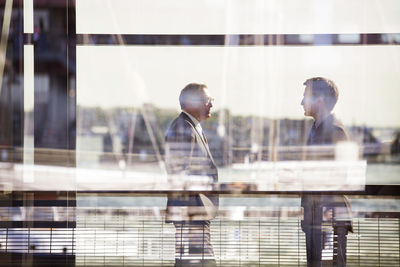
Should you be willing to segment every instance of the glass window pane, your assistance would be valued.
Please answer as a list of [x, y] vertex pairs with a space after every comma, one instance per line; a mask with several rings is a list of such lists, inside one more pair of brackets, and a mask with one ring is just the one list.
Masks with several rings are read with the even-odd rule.
[[338, 0], [321, 1], [307, 0], [300, 1], [290, 0], [270, 0], [266, 1], [252, 0], [243, 1], [239, 0], [156, 0], [101, 0], [95, 1], [81, 0], [76, 2], [77, 8], [77, 33], [100, 34], [275, 34], [360, 33], [395, 33], [400, 31], [400, 3], [395, 0], [376, 1], [372, 0], [358, 0], [354, 1]]

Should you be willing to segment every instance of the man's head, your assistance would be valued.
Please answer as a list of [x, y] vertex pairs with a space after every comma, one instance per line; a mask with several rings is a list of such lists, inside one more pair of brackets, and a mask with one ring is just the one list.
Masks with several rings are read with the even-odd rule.
[[304, 84], [306, 87], [304, 91], [304, 96], [301, 103], [304, 109], [304, 115], [311, 116], [315, 119], [326, 114], [329, 114], [333, 109], [338, 99], [338, 91], [337, 87], [334, 82], [328, 79], [320, 77], [314, 77], [316, 78], [311, 78], [305, 81]]
[[197, 119], [198, 121], [202, 121], [210, 117], [211, 115], [210, 111], [212, 106], [213, 98], [210, 97], [206, 85], [194, 83], [190, 83], [182, 89], [179, 99], [181, 107], [181, 109], [187, 112]]

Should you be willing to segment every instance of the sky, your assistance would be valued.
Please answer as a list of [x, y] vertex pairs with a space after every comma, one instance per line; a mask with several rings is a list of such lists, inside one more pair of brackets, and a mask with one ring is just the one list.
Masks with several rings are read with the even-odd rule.
[[[334, 80], [339, 87], [340, 97], [335, 112], [346, 125], [368, 125], [378, 127], [400, 127], [400, 114], [398, 106], [400, 102], [400, 45], [371, 46], [246, 47], [186, 46], [97, 46], [78, 46], [77, 51], [77, 102], [79, 106], [108, 108], [117, 107], [138, 107], [145, 103], [151, 103], [158, 107], [179, 109], [178, 96], [181, 89], [189, 82], [205, 82], [216, 100], [214, 110], [228, 108], [236, 115], [258, 115], [273, 118], [303, 118], [303, 111], [300, 104], [304, 88], [303, 83], [308, 77], [323, 76]], [[134, 34], [261, 34], [288, 33], [298, 34], [321, 33], [400, 33], [400, 2], [393, 0], [329, 0], [325, 1], [315, 0], [296, 1], [292, 0], [165, 0], [79, 0], [77, 4], [77, 33]]]
[[303, 82], [310, 77], [321, 76], [331, 79], [338, 85], [340, 96], [335, 112], [346, 125], [365, 125], [384, 127], [400, 127], [399, 105], [400, 101], [400, 46], [334, 46], [280, 47], [214, 47], [142, 46], [78, 46], [77, 51], [77, 105], [84, 107], [99, 107], [103, 108], [124, 107], [139, 107], [145, 103], [151, 103], [160, 108], [179, 109], [178, 97], [181, 89], [190, 82], [205, 83], [209, 88], [211, 95], [215, 98], [214, 111], [226, 107], [235, 115], [257, 115], [272, 118], [302, 118], [304, 113], [300, 104], [304, 90]]

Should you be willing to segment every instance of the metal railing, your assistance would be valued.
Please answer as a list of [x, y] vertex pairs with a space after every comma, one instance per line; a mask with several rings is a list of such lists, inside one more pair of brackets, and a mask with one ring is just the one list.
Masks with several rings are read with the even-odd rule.
[[[51, 260], [58, 257], [69, 256], [62, 261], [78, 266], [173, 266], [175, 249], [175, 227], [164, 222], [164, 207], [157, 204], [152, 207], [114, 204], [107, 207], [80, 205], [79, 199], [75, 206], [64, 207], [70, 202], [62, 200], [46, 207], [24, 206], [24, 201], [15, 200], [13, 204], [1, 208], [0, 249], [0, 257], [4, 263], [16, 264], [15, 255], [24, 255], [19, 263], [26, 261], [26, 255], [39, 256]], [[283, 199], [279, 205], [267, 207], [260, 203], [258, 207], [231, 205], [226, 201], [220, 208], [219, 216], [211, 222], [211, 240], [218, 266], [306, 266], [305, 236], [301, 228], [302, 213], [300, 206], [295, 206], [299, 199], [299, 195], [269, 195], [264, 198]], [[352, 202], [367, 201], [368, 209], [359, 206], [353, 213], [354, 232], [349, 234], [347, 240], [347, 266], [400, 266], [400, 213], [398, 207], [398, 197], [377, 197], [353, 195]], [[331, 223], [323, 223], [324, 239], [323, 262], [329, 267], [333, 260], [335, 238]], [[391, 201], [397, 204], [387, 204], [387, 210], [382, 212], [382, 203], [374, 212], [369, 203], [377, 203], [382, 200]], [[107, 193], [107, 196], [130, 197], [124, 201], [142, 197], [144, 194], [117, 194]], [[235, 195], [228, 196], [237, 200], [243, 197], [260, 199], [259, 195]], [[145, 194], [155, 199], [164, 197], [158, 194]], [[105, 195], [97, 193], [93, 195], [99, 198]], [[91, 196], [87, 192], [83, 196]], [[37, 200], [34, 204], [42, 203]]]

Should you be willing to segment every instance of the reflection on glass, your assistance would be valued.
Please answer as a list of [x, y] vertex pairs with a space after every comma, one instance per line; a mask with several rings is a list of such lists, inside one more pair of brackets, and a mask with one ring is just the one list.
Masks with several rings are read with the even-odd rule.
[[[399, 89], [399, 4], [395, 1], [340, 1], [321, 3], [314, 1], [190, 1], [172, 0], [126, 1], [5, 1], [0, 16], [2, 28], [0, 51], [0, 266], [58, 265], [172, 266], [193, 256], [194, 262], [222, 266], [259, 265], [313, 265], [394, 266], [399, 263], [399, 243], [400, 117], [398, 111]], [[176, 121], [183, 116], [179, 95], [183, 86], [194, 82], [208, 87], [193, 98], [207, 118], [187, 109], [201, 125], [192, 132], [198, 141], [176, 139]], [[325, 102], [322, 96], [304, 93], [303, 81], [314, 76], [330, 77], [341, 91], [335, 108], [320, 118], [313, 112]], [[341, 129], [334, 139], [328, 130], [318, 134], [320, 127]], [[325, 79], [311, 79], [305, 87], [314, 86]]]

